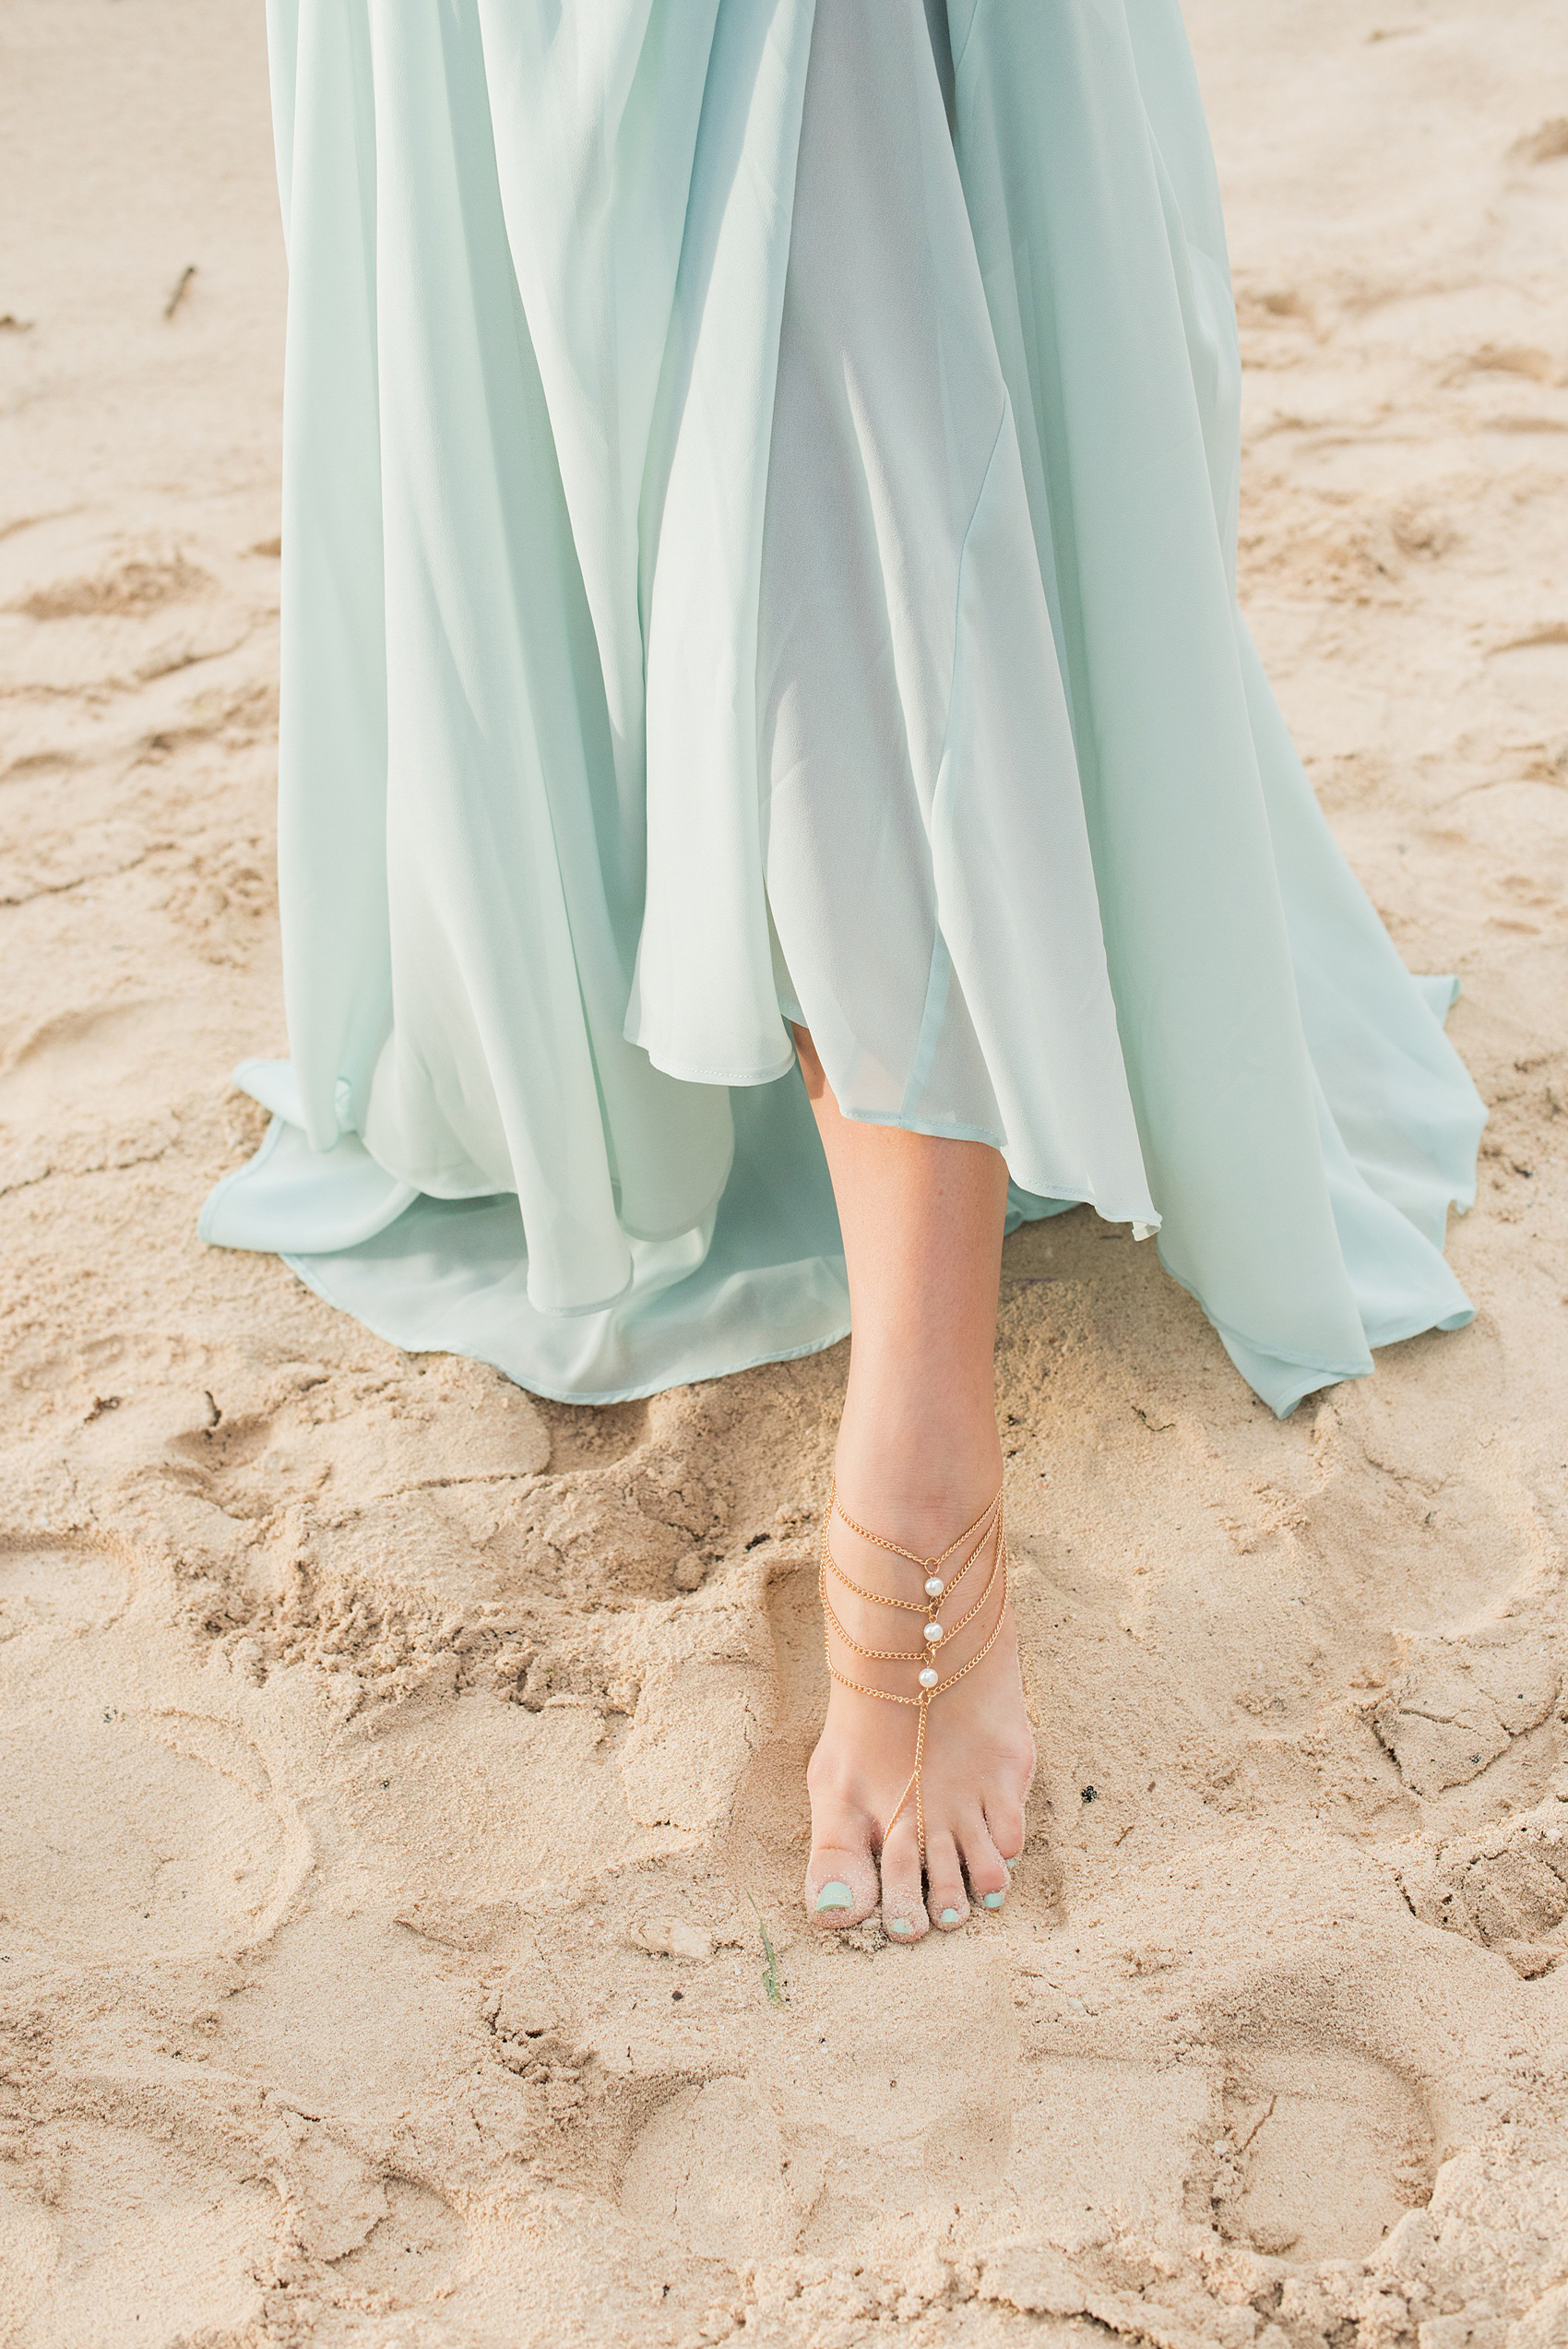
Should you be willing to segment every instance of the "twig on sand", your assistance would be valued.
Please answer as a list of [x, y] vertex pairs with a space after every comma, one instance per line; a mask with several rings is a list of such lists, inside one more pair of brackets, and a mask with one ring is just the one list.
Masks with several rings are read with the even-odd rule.
[[22, 318], [13, 312], [0, 313], [0, 331], [8, 331], [21, 333], [32, 331], [34, 321]]
[[775, 2007], [782, 2007], [785, 2002], [778, 1976], [778, 1961], [777, 1952], [755, 1899], [748, 1895], [757, 1919], [763, 1956], [763, 1987], [769, 2003]]
[[163, 315], [166, 321], [172, 319], [196, 273], [196, 264], [187, 264], [181, 274], [165, 305]]

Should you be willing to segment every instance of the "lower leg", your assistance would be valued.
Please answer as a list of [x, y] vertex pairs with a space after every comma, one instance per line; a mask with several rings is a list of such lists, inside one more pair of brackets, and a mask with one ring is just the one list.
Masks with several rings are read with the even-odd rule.
[[[984, 1511], [1003, 1480], [994, 1404], [994, 1331], [1007, 1178], [993, 1149], [843, 1118], [808, 1036], [797, 1031], [799, 1055], [833, 1179], [846, 1255], [853, 1325], [850, 1372], [835, 1461], [839, 1499], [850, 1519], [910, 1551], [933, 1556]], [[1022, 1839], [1022, 1805], [1033, 1762], [1009, 1613], [991, 1654], [932, 1709], [925, 1778], [926, 1887], [912, 1808], [900, 1817], [883, 1851], [883, 1830], [910, 1771], [914, 1711], [832, 1685], [826, 1727], [811, 1766], [814, 1839], [807, 1903], [833, 1886], [824, 1923], [851, 1922], [881, 1900], [888, 1926], [915, 1938], [927, 1926], [926, 1890], [937, 1923], [961, 1923], [968, 1909], [963, 1877], [994, 1905]], [[834, 1520], [833, 1555], [851, 1580], [885, 1597], [919, 1592], [917, 1570]], [[843, 1597], [836, 1583], [833, 1604], [859, 1646], [906, 1651], [918, 1640], [919, 1618]], [[869, 1666], [852, 1652], [833, 1656], [849, 1677], [908, 1692], [914, 1672], [903, 1663]], [[974, 1654], [998, 1623], [999, 1598], [942, 1656], [949, 1672]], [[969, 1586], [978, 1597], [990, 1560], [980, 1557]]]
[[1002, 1459], [995, 1418], [993, 1353], [1007, 1174], [997, 1151], [980, 1143], [949, 1140], [843, 1118], [806, 1038], [800, 1052], [833, 1181], [846, 1257], [853, 1325], [850, 1370], [837, 1449], [837, 1474], [849, 1511], [910, 1548], [948, 1539], [956, 1508], [963, 1524], [988, 1502], [1001, 1480]]

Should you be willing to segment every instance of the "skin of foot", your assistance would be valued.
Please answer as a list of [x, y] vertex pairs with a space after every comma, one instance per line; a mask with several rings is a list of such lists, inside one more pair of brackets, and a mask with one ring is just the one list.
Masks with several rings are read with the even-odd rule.
[[[844, 1246], [853, 1322], [849, 1375], [835, 1459], [841, 1507], [866, 1530], [930, 1559], [987, 1509], [1003, 1479], [994, 1397], [994, 1341], [1007, 1176], [1000, 1153], [982, 1143], [927, 1136], [843, 1115], [808, 1032], [796, 1029], [797, 1054], [832, 1177]], [[1016, 1626], [997, 1582], [985, 1606], [938, 1651], [944, 1681], [997, 1636], [982, 1662], [929, 1705], [923, 1781], [926, 1846], [923, 1870], [914, 1799], [898, 1808], [914, 1764], [918, 1711], [830, 1681], [826, 1718], [808, 1771], [814, 1843], [804, 1885], [807, 1915], [828, 1931], [853, 1926], [879, 1906], [890, 1938], [913, 1943], [931, 1930], [961, 1927], [976, 1902], [994, 1911], [1005, 1902], [1009, 1863], [1020, 1854], [1034, 1752], [1020, 1681]], [[828, 1595], [854, 1647], [896, 1652], [897, 1661], [869, 1660], [829, 1633], [833, 1668], [861, 1686], [913, 1698], [924, 1656], [921, 1615], [857, 1597], [831, 1576]], [[859, 1536], [837, 1516], [829, 1528], [833, 1556], [844, 1575], [868, 1593], [920, 1601], [924, 1590], [921, 1568]], [[950, 1629], [980, 1595], [993, 1558], [989, 1544], [940, 1611]], [[943, 1571], [951, 1577], [968, 1555], [965, 1545]]]
[[[977, 1904], [1002, 1907], [1009, 1884], [1009, 1866], [1024, 1847], [1026, 1801], [1034, 1766], [1034, 1749], [1020, 1679], [1016, 1627], [1010, 1604], [1003, 1612], [999, 1635], [981, 1663], [929, 1707], [923, 1779], [926, 1849], [923, 1880], [913, 1795], [885, 1838], [884, 1830], [909, 1781], [915, 1749], [917, 1711], [831, 1683], [826, 1722], [806, 1774], [814, 1827], [805, 1895], [808, 1914], [828, 1930], [853, 1926], [879, 1905], [889, 1938], [913, 1943], [931, 1929], [957, 1930]], [[913, 1695], [921, 1663], [921, 1616], [870, 1604], [828, 1579], [833, 1609], [858, 1647], [908, 1651], [909, 1663], [874, 1662], [854, 1653], [829, 1633], [836, 1668], [869, 1686]], [[835, 1517], [830, 1534], [835, 1560], [863, 1589], [912, 1601], [922, 1595], [920, 1569], [862, 1540]], [[972, 1624], [938, 1651], [944, 1679], [980, 1650], [999, 1617], [1001, 1579]], [[989, 1542], [942, 1609], [944, 1621], [954, 1622], [980, 1598], [994, 1557]], [[966, 1508], [919, 1539], [924, 1555], [937, 1554], [980, 1510]], [[972, 1544], [966, 1544], [945, 1569], [955, 1571]], [[845, 1505], [861, 1523], [871, 1523], [845, 1496]], [[817, 1905], [829, 1886], [831, 1905]]]

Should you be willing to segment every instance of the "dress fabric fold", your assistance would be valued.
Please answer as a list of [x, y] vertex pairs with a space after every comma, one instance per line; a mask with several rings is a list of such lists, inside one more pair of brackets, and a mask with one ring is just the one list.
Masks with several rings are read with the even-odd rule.
[[1442, 1028], [1453, 984], [1411, 978], [1333, 842], [1236, 608], [1239, 360], [1217, 183], [1177, 0], [268, 0], [274, 107], [291, 282], [286, 359], [279, 856], [290, 1063], [247, 1062], [236, 1078], [273, 1112], [264, 1148], [207, 1202], [206, 1239], [280, 1252], [313, 1288], [398, 1344], [475, 1353], [542, 1394], [606, 1402], [829, 1344], [849, 1325], [838, 1226], [789, 1028], [807, 1025], [847, 1115], [994, 1144], [1007, 1159], [1013, 1222], [1081, 1203], [1146, 1232], [1272, 1407], [1372, 1367], [1372, 1347], [1471, 1316], [1442, 1251], [1448, 1206], [1471, 1200], [1482, 1107]]

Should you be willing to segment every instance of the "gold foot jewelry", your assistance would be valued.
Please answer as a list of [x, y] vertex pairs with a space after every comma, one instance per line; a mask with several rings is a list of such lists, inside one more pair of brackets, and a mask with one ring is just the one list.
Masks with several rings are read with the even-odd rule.
[[[824, 1614], [827, 1667], [831, 1676], [845, 1687], [885, 1701], [919, 1708], [913, 1771], [883, 1832], [885, 1841], [913, 1794], [922, 1868], [927, 1856], [922, 1783], [929, 1705], [974, 1669], [988, 1654], [1001, 1630], [1007, 1599], [1007, 1553], [1001, 1489], [986, 1510], [938, 1556], [924, 1557], [856, 1523], [838, 1504], [835, 1484], [822, 1530], [819, 1590]], [[921, 1568], [925, 1597], [918, 1601], [884, 1597], [851, 1581], [833, 1557], [828, 1532], [835, 1514], [858, 1536]], [[871, 1603], [925, 1616], [922, 1651], [880, 1651], [864, 1648], [850, 1639], [832, 1606], [828, 1587], [829, 1575], [858, 1597]], [[896, 1693], [850, 1680], [834, 1665], [829, 1630], [852, 1652], [869, 1660], [903, 1662], [920, 1665], [917, 1695]], [[982, 1611], [1000, 1580], [1000, 1597], [995, 1622], [983, 1644], [966, 1664], [944, 1679], [937, 1662], [942, 1649]], [[954, 1623], [944, 1628], [940, 1619], [941, 1608], [984, 1551], [993, 1544], [991, 1569], [978, 1600]], [[973, 1547], [951, 1576], [944, 1572], [948, 1561], [972, 1539]]]

